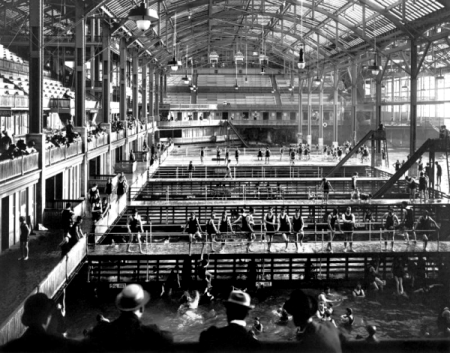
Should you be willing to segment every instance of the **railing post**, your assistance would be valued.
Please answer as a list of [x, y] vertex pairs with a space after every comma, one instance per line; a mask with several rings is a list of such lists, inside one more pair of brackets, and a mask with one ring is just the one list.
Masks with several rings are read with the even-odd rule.
[[207, 166], [205, 166], [205, 179], [207, 179]]
[[207, 196], [208, 194], [207, 189], [207, 185], [205, 185], [205, 198], [207, 201]]

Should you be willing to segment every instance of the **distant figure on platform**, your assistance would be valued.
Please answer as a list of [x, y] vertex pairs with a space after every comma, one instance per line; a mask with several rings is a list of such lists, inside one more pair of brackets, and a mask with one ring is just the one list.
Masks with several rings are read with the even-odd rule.
[[327, 202], [329, 198], [330, 189], [333, 190], [334, 190], [332, 187], [330, 182], [325, 178], [324, 179], [323, 177], [322, 182], [319, 188], [321, 188], [323, 192], [324, 197], [324, 201]]
[[139, 249], [140, 253], [144, 253], [143, 252], [141, 241], [141, 236], [144, 232], [143, 231], [142, 221], [137, 209], [133, 209], [131, 216], [128, 217], [127, 222], [127, 230], [128, 228], [129, 239], [127, 247], [127, 252], [132, 252], [130, 249], [132, 243], [137, 242], [139, 246]]
[[91, 204], [95, 203], [95, 202], [100, 200], [100, 193], [98, 187], [99, 186], [95, 183], [89, 190], [89, 201]]
[[193, 173], [195, 169], [195, 167], [193, 165], [193, 161], [190, 161], [188, 168], [189, 179], [191, 180], [192, 178]]
[[124, 288], [116, 298], [115, 305], [121, 311], [120, 316], [112, 322], [100, 321], [90, 334], [90, 342], [94, 347], [102, 351], [160, 351], [169, 350], [173, 342], [173, 338], [170, 332], [160, 330], [156, 325], [144, 325], [141, 321], [145, 311], [145, 307], [150, 299], [150, 295], [138, 284], [130, 284]]
[[206, 147], [202, 147], [200, 151], [200, 159], [202, 165], [204, 162], [205, 148]]
[[121, 197], [127, 193], [128, 188], [128, 184], [126, 179], [123, 173], [120, 174], [117, 186], [117, 198], [120, 199]]
[[20, 216], [19, 218], [20, 224], [20, 247], [21, 257], [18, 259], [21, 260], [27, 261], [29, 257], [29, 248], [28, 244], [30, 232], [30, 229], [26, 222], [26, 220], [24, 216]]
[[358, 174], [356, 171], [351, 178], [351, 184], [352, 194], [351, 199], [353, 199], [355, 195], [355, 193], [357, 189]]
[[417, 183], [415, 179], [409, 176], [407, 176], [406, 179], [405, 179], [408, 185], [408, 188], [410, 196], [410, 201], [414, 202], [415, 200], [417, 185]]
[[265, 164], [269, 164], [270, 160], [271, 152], [269, 148], [266, 148], [265, 155]]
[[226, 173], [224, 177], [226, 180], [226, 178], [230, 178], [233, 179], [233, 177], [230, 164], [231, 162], [231, 160], [229, 159], [227, 159], [226, 164]]
[[260, 147], [257, 155], [257, 159], [258, 161], [262, 161], [263, 155], [262, 149]]
[[227, 164], [229, 159], [229, 149], [227, 148], [225, 148], [225, 157], [224, 164]]
[[130, 162], [135, 162], [136, 160], [135, 154], [133, 150], [130, 150], [129, 158]]
[[[289, 240], [289, 236], [292, 231], [292, 227], [289, 216], [286, 212], [286, 208], [284, 206], [281, 208], [281, 212], [278, 217], [278, 225], [277, 232], [281, 233], [286, 245], [284, 251], [288, 251]], [[270, 252], [270, 247], [269, 250]]]
[[282, 160], [284, 152], [284, 146], [281, 146], [280, 151], [280, 162]]
[[401, 164], [398, 159], [393, 165], [393, 166], [395, 170], [395, 172], [398, 172], [400, 169]]
[[220, 164], [221, 153], [221, 149], [217, 146], [216, 153], [217, 164]]
[[[298, 207], [295, 211], [295, 214], [292, 219], [292, 226], [295, 237], [296, 252], [297, 251], [298, 253], [300, 249], [301, 248], [303, 248], [304, 230], [305, 223], [303, 218], [300, 213], [300, 209]], [[300, 242], [300, 248], [299, 247], [299, 240]]]
[[245, 320], [249, 313], [253, 308], [250, 296], [246, 293], [239, 290], [233, 290], [230, 294], [228, 300], [224, 302], [226, 308], [227, 316], [228, 326], [221, 328], [213, 326], [201, 333], [199, 341], [203, 349], [213, 351], [219, 349], [226, 349], [230, 351], [244, 351], [250, 349], [256, 349], [259, 345], [258, 339], [257, 341], [251, 332], [246, 330], [246, 322]]
[[105, 192], [108, 196], [108, 198], [111, 202], [112, 192], [113, 194], [113, 189], [112, 178], [110, 177], [108, 177], [105, 188]]
[[342, 229], [341, 231], [341, 226], [339, 218], [338, 209], [334, 208], [332, 212], [328, 215], [328, 219], [329, 237], [329, 241], [327, 247], [327, 252], [333, 253], [332, 246], [333, 239], [335, 235], [337, 229], [343, 234]]
[[236, 166], [237, 164], [238, 166], [239, 160], [240, 152], [238, 148], [236, 148], [235, 153]]
[[[413, 231], [414, 225], [414, 213], [412, 208], [408, 203], [407, 201], [403, 201], [401, 204], [402, 212], [402, 218], [400, 222], [399, 230], [399, 234], [404, 236], [406, 245], [407, 244], [409, 244], [409, 231]], [[413, 233], [414, 238], [413, 242], [416, 243], [416, 235], [414, 231]]]
[[437, 160], [435, 163], [436, 167], [436, 186], [440, 186], [441, 185], [442, 173], [442, 168], [440, 164], [439, 164]]
[[350, 206], [348, 206], [345, 213], [342, 215], [343, 229], [345, 237], [344, 244], [344, 252], [347, 252], [347, 241], [349, 244], [349, 250], [350, 252], [354, 252], [352, 245], [353, 243], [353, 236], [355, 224], [355, 215], [353, 214]]
[[424, 173], [425, 172], [420, 172], [419, 181], [419, 195], [420, 201], [425, 202], [429, 201], [428, 200], [428, 179]]
[[290, 163], [291, 165], [295, 165], [295, 150], [291, 150], [290, 155]]
[[388, 239], [392, 239], [391, 242], [391, 250], [393, 253], [394, 249], [395, 230], [399, 223], [398, 217], [394, 214], [392, 209], [389, 205], [388, 210], [388, 211], [383, 217], [384, 241], [385, 248], [384, 251], [387, 251]]
[[196, 217], [194, 212], [191, 212], [190, 216], [187, 221], [184, 229], [183, 232], [184, 234], [187, 230], [189, 237], [189, 256], [191, 256], [191, 252], [192, 242], [197, 239], [201, 240], [202, 239], [202, 235], [201, 234], [202, 230], [198, 220]]

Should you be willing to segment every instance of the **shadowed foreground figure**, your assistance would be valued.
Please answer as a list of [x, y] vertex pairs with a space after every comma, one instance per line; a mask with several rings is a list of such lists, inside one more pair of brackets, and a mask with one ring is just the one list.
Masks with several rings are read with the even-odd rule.
[[156, 325], [142, 325], [141, 320], [145, 310], [145, 306], [148, 302], [150, 298], [149, 293], [143, 290], [142, 286], [135, 284], [131, 284], [124, 288], [122, 292], [116, 297], [116, 306], [121, 312], [120, 316], [115, 320], [111, 322], [101, 321], [91, 332], [89, 341], [92, 345], [91, 349], [106, 351], [132, 351], [136, 350], [155, 351], [167, 350], [171, 348], [173, 341], [172, 335], [168, 332], [160, 330]]
[[48, 298], [46, 294], [38, 293], [28, 298], [24, 306], [24, 312], [22, 318], [22, 324], [28, 328], [21, 337], [8, 343], [0, 348], [0, 352], [64, 352], [83, 351], [81, 343], [71, 340], [66, 339], [60, 334], [53, 332], [54, 324], [53, 320], [57, 318], [56, 306], [52, 300]]
[[291, 293], [290, 299], [285, 303], [284, 308], [287, 312], [293, 316], [293, 322], [299, 329], [298, 337], [300, 342], [299, 349], [303, 352], [338, 353], [342, 352], [339, 332], [335, 326], [330, 322], [326, 322], [318, 323], [313, 321], [312, 318], [316, 313], [318, 309], [318, 304], [315, 298], [306, 294], [300, 290], [296, 290]]
[[245, 319], [248, 315], [249, 311], [255, 307], [251, 305], [251, 297], [246, 293], [239, 290], [233, 290], [230, 294], [228, 300], [224, 302], [226, 309], [228, 326], [220, 328], [213, 326], [201, 333], [200, 338], [200, 344], [203, 349], [210, 351], [216, 351], [220, 350], [233, 351], [256, 350], [259, 346], [259, 342], [254, 337], [252, 333], [246, 329], [246, 324]]

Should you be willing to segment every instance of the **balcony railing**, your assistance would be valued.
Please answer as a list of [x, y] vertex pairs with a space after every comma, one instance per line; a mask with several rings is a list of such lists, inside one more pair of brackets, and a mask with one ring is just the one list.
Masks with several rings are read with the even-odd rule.
[[28, 103], [29, 101], [28, 96], [9, 95], [9, 96], [2, 95], [1, 97], [0, 95], [0, 107], [17, 108], [28, 108]]
[[28, 63], [19, 63], [6, 60], [2, 59], [0, 59], [0, 68], [6, 69], [9, 71], [18, 71], [26, 73], [30, 72], [29, 71], [29, 67]]
[[66, 98], [50, 98], [49, 103], [49, 108], [53, 108], [66, 109], [74, 108], [74, 100], [73, 100]]
[[39, 169], [38, 168], [39, 153], [35, 153], [34, 154], [26, 155], [12, 160], [8, 160], [0, 161], [0, 182], [14, 177], [19, 176], [31, 171]]
[[88, 143], [88, 150], [92, 150], [105, 145], [109, 143], [108, 135], [106, 134], [104, 134], [97, 137], [93, 136], [91, 141], [89, 142]]
[[111, 135], [111, 142], [117, 141], [123, 139], [125, 135], [123, 134], [125, 134], [124, 130], [120, 130], [116, 132], [112, 132]]
[[82, 153], [82, 142], [77, 141], [68, 146], [58, 147], [52, 148], [45, 151], [46, 155], [46, 166], [48, 166], [58, 162], [77, 155]]

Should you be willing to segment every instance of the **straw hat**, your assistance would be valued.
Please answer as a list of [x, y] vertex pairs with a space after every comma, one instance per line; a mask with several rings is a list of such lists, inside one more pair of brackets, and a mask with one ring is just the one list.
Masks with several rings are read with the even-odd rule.
[[122, 311], [133, 311], [137, 309], [146, 305], [150, 299], [150, 295], [147, 291], [143, 290], [142, 286], [136, 284], [132, 284], [125, 287], [122, 291], [117, 297], [115, 303], [118, 309]]

